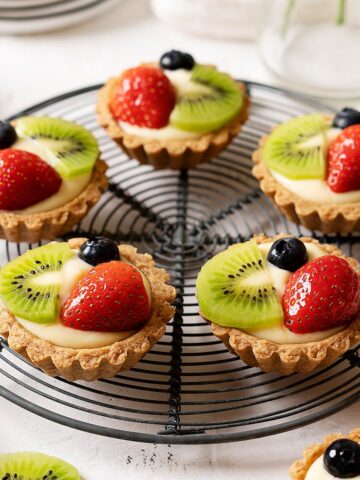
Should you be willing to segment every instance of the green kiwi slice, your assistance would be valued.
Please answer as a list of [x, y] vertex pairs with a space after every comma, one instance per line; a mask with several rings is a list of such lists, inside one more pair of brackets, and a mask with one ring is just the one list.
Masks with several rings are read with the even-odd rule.
[[244, 329], [253, 329], [272, 326], [283, 322], [283, 311], [272, 281], [271, 275], [260, 250], [254, 241], [249, 241], [241, 244], [237, 244], [218, 254], [208, 261], [202, 268], [196, 280], [197, 297], [201, 312], [206, 319], [223, 326]]
[[[205, 133], [214, 131], [220, 128], [230, 121], [240, 110], [243, 104], [243, 100], [244, 94], [237, 84], [227, 75], [207, 66], [199, 65], [195, 65], [191, 72], [191, 81], [195, 85], [190, 91], [181, 95], [178, 99], [175, 107], [170, 116], [170, 124], [182, 130], [201, 133]], [[198, 86], [198, 92], [196, 89], [196, 83]]]
[[291, 179], [321, 179], [325, 178], [326, 172], [326, 156], [327, 138], [326, 133], [330, 126], [331, 121], [325, 114], [311, 114], [295, 118], [286, 123], [281, 125], [274, 130], [267, 140], [263, 152], [263, 159], [268, 168]]
[[43, 149], [46, 159], [58, 172], [64, 178], [70, 178], [91, 172], [98, 157], [99, 153], [99, 148], [95, 137], [85, 128], [77, 124], [62, 119], [45, 117], [26, 116], [16, 120], [16, 130], [19, 137], [25, 139], [30, 139], [35, 142]]
[[0, 454], [0, 480], [80, 480], [80, 475], [77, 469], [63, 460], [55, 457], [35, 452], [20, 452], [16, 453]]
[[59, 272], [66, 261], [75, 255], [66, 242], [56, 242], [28, 251], [3, 267], [0, 271], [0, 295], [3, 301], [11, 313], [17, 317], [39, 323], [49, 323], [56, 320], [58, 315], [59, 307], [58, 295], [61, 283], [61, 279]]

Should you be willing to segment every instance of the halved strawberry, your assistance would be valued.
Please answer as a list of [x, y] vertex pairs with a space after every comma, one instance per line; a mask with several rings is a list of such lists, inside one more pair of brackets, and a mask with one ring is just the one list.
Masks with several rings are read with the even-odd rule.
[[0, 150], [0, 209], [11, 211], [24, 209], [42, 201], [56, 193], [61, 186], [62, 180], [58, 173], [48, 164], [36, 155], [25, 151], [10, 148], [8, 149]]
[[176, 98], [175, 91], [167, 76], [166, 76], [160, 68], [145, 66], [130, 69], [124, 72], [119, 82], [114, 91], [110, 104], [110, 108], [115, 118], [122, 121], [141, 127], [157, 129], [167, 126], [170, 115], [174, 107]]
[[337, 193], [341, 193], [360, 189], [360, 125], [358, 124], [344, 129], [342, 133], [330, 144], [327, 156], [328, 166], [327, 183], [331, 190]]
[[358, 274], [347, 261], [334, 255], [325, 255], [311, 261], [300, 268], [290, 277], [286, 286], [282, 301], [286, 327], [294, 333], [306, 333], [326, 330], [349, 323], [359, 311], [360, 301], [360, 282]]
[[150, 300], [141, 273], [133, 265], [120, 261], [111, 261], [92, 268], [86, 275], [82, 277], [61, 309], [60, 320], [66, 326], [80, 330], [91, 331], [116, 332], [134, 330], [140, 328], [150, 319], [151, 311]]

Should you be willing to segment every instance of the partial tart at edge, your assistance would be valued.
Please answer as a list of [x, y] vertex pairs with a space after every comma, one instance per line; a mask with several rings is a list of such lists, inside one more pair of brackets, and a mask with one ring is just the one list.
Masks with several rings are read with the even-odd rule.
[[[360, 314], [355, 318], [347, 327], [325, 339], [316, 342], [293, 344], [280, 344], [248, 334], [239, 329], [221, 326], [206, 319], [200, 311], [204, 319], [210, 323], [212, 331], [225, 345], [231, 352], [238, 356], [248, 365], [258, 367], [267, 372], [274, 371], [286, 375], [296, 372], [303, 373], [308, 373], [316, 368], [325, 366], [331, 363], [347, 351], [360, 340]], [[357, 261], [353, 258], [344, 256], [341, 251], [332, 245], [320, 244], [316, 239], [301, 236], [300, 240], [316, 244], [328, 254], [338, 256], [345, 259], [360, 274]], [[253, 238], [257, 244], [272, 242], [289, 235], [281, 234], [273, 237], [262, 235]]]
[[311, 466], [317, 459], [323, 455], [328, 446], [332, 444], [335, 441], [341, 439], [348, 439], [360, 443], [360, 428], [356, 428], [347, 435], [342, 435], [341, 433], [337, 433], [331, 434], [324, 438], [323, 442], [320, 444], [314, 444], [307, 447], [304, 451], [303, 458], [294, 462], [289, 471], [290, 476], [292, 480], [305, 480], [307, 474]]

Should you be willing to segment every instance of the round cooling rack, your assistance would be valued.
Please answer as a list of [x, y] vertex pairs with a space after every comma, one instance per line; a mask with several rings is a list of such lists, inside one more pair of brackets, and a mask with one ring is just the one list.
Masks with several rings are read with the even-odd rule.
[[[251, 173], [251, 154], [257, 146], [259, 138], [273, 126], [294, 116], [329, 109], [304, 96], [255, 83], [247, 82], [252, 97], [251, 114], [241, 133], [224, 152], [211, 162], [189, 171], [156, 170], [139, 164], [122, 153], [97, 124], [94, 109], [98, 85], [59, 96], [20, 113], [57, 116], [81, 123], [95, 134], [99, 141], [104, 158], [108, 163], [110, 188], [72, 235], [104, 234], [118, 241], [132, 243], [142, 252], [151, 252], [159, 266], [169, 271], [177, 291], [176, 313], [164, 336], [136, 367], [113, 378], [90, 383], [80, 382], [71, 383], [59, 378], [51, 379], [8, 348], [5, 340], [1, 340], [0, 367], [0, 394], [10, 401], [40, 416], [74, 428], [106, 436], [136, 441], [175, 444], [216, 443], [249, 439], [279, 433], [311, 423], [339, 411], [360, 399], [360, 376], [359, 345], [331, 365], [306, 376], [295, 374], [285, 377], [247, 366], [237, 357], [231, 354], [211, 332], [210, 327], [199, 317], [194, 285], [197, 273], [205, 261], [220, 250], [262, 232], [270, 236], [280, 232], [290, 232], [297, 235], [312, 235], [321, 241], [339, 245], [346, 254], [360, 258], [360, 236], [323, 236], [288, 222], [262, 193]], [[3, 263], [24, 252], [30, 245], [4, 242], [0, 247]]]

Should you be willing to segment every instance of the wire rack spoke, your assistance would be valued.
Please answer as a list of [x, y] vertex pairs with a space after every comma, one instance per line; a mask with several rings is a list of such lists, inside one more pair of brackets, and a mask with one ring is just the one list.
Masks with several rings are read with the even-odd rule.
[[109, 191], [115, 194], [118, 198], [122, 199], [126, 203], [127, 203], [133, 208], [138, 210], [141, 215], [145, 217], [150, 221], [155, 223], [159, 226], [162, 227], [165, 221], [149, 208], [133, 198], [128, 194], [119, 185], [109, 182]]
[[[82, 124], [93, 132], [99, 142], [104, 160], [108, 163], [109, 188], [100, 201], [74, 231], [64, 236], [65, 240], [75, 236], [105, 235], [119, 242], [134, 244], [140, 252], [152, 253], [158, 267], [166, 268], [177, 291], [175, 303], [176, 313], [163, 337], [132, 370], [89, 384], [48, 377], [10, 349], [5, 339], [0, 340], [0, 395], [27, 410], [59, 423], [93, 433], [130, 440], [161, 443], [214, 443], [255, 438], [278, 433], [310, 423], [337, 412], [360, 399], [360, 345], [356, 346], [332, 364], [306, 376], [295, 374], [285, 377], [248, 366], [229, 352], [213, 334], [208, 323], [199, 316], [195, 287], [197, 273], [205, 261], [232, 244], [250, 239], [255, 234], [274, 235], [281, 232], [311, 236], [322, 242], [338, 245], [345, 253], [360, 259], [360, 235], [320, 235], [288, 222], [259, 189], [257, 182], [251, 173], [253, 152], [256, 148], [260, 137], [268, 132], [272, 126], [294, 116], [329, 109], [304, 96], [251, 82], [245, 82], [252, 95], [251, 115], [241, 133], [224, 152], [210, 162], [190, 171], [157, 171], [139, 164], [122, 153], [97, 124], [94, 107], [98, 85], [62, 95], [18, 113], [60, 116]], [[7, 261], [38, 245], [14, 244], [2, 241], [1, 247]]]

